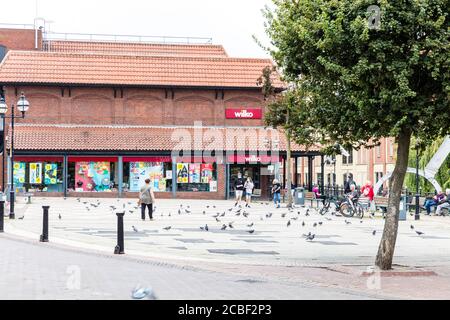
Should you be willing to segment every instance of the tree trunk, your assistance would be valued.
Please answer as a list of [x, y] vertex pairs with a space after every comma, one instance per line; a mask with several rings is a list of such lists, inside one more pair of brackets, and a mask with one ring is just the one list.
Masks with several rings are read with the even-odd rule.
[[385, 223], [382, 238], [379, 247], [375, 263], [381, 270], [391, 270], [394, 253], [398, 229], [399, 215], [399, 206], [401, 198], [401, 193], [407, 169], [411, 134], [409, 130], [404, 130], [397, 136], [397, 142], [398, 146], [397, 151], [397, 157], [395, 167], [392, 176], [389, 181], [389, 195], [387, 212], [385, 218]]

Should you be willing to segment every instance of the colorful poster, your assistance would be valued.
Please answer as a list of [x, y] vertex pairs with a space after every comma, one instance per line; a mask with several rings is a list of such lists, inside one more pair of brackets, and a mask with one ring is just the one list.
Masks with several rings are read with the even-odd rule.
[[190, 164], [189, 167], [189, 183], [200, 183], [200, 164]]
[[57, 164], [47, 164], [45, 165], [44, 178], [44, 183], [47, 185], [52, 185], [57, 184]]
[[75, 168], [75, 187], [84, 191], [110, 191], [110, 162], [77, 162]]
[[201, 183], [210, 183], [213, 179], [213, 165], [211, 164], [202, 164], [201, 167]]
[[41, 184], [42, 182], [42, 163], [30, 163], [29, 166], [29, 180], [30, 184]]
[[209, 191], [212, 192], [217, 192], [217, 181], [210, 181], [209, 186], [210, 187]]
[[185, 163], [177, 163], [177, 183], [188, 183], [189, 179], [189, 171], [188, 169], [189, 165]]
[[13, 170], [14, 182], [16, 184], [21, 184], [25, 183], [25, 176], [26, 164], [23, 162], [14, 162]]
[[153, 184], [153, 190], [157, 192], [166, 190], [166, 180], [164, 177], [164, 166], [162, 162], [130, 162], [130, 191], [135, 192], [140, 192], [141, 187], [145, 185], [145, 181], [147, 178], [151, 180]]

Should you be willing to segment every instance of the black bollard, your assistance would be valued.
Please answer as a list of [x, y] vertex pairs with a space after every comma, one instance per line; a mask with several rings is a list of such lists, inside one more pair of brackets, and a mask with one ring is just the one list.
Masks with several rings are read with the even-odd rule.
[[117, 212], [116, 214], [118, 218], [117, 223], [118, 223], [117, 228], [117, 244], [115, 248], [114, 254], [124, 254], [124, 228], [123, 219], [125, 212]]
[[0, 203], [0, 233], [3, 233], [4, 231], [4, 205], [5, 201], [3, 200], [1, 200]]
[[43, 232], [40, 238], [40, 242], [48, 242], [48, 215], [49, 207], [51, 206], [43, 206]]

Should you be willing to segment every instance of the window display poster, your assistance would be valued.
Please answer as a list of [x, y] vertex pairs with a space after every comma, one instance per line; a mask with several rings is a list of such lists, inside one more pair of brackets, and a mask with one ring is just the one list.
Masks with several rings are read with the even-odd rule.
[[180, 183], [188, 183], [189, 179], [189, 171], [188, 169], [189, 165], [185, 163], [177, 163], [177, 182]]
[[25, 183], [25, 176], [26, 164], [23, 162], [14, 162], [13, 170], [14, 182], [16, 184], [21, 184]]
[[30, 184], [41, 184], [42, 182], [42, 163], [30, 163], [29, 168], [29, 180]]
[[147, 178], [153, 181], [153, 190], [157, 192], [166, 190], [166, 180], [164, 177], [164, 170], [163, 163], [157, 162], [158, 163], [146, 162], [130, 162], [130, 191], [135, 192], [140, 192], [141, 187], [145, 185], [145, 181]]
[[212, 176], [213, 171], [213, 167], [212, 164], [202, 164], [201, 167], [201, 183], [210, 183], [213, 179], [213, 174]]
[[209, 185], [210, 189], [210, 192], [217, 192], [217, 181], [210, 181]]
[[76, 188], [82, 189], [84, 191], [110, 191], [110, 162], [76, 162], [75, 171]]
[[44, 178], [44, 182], [46, 185], [50, 185], [57, 184], [57, 164], [47, 164], [45, 165]]
[[190, 164], [189, 167], [189, 183], [200, 183], [200, 168], [201, 170], [200, 164]]

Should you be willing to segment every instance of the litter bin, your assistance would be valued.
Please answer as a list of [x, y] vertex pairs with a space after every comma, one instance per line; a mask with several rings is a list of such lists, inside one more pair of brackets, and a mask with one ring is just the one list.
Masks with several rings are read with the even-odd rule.
[[399, 206], [399, 221], [406, 221], [407, 211], [407, 196], [402, 194]]
[[305, 203], [305, 198], [304, 189], [303, 187], [299, 187], [295, 189], [295, 204], [297, 205], [304, 205]]

